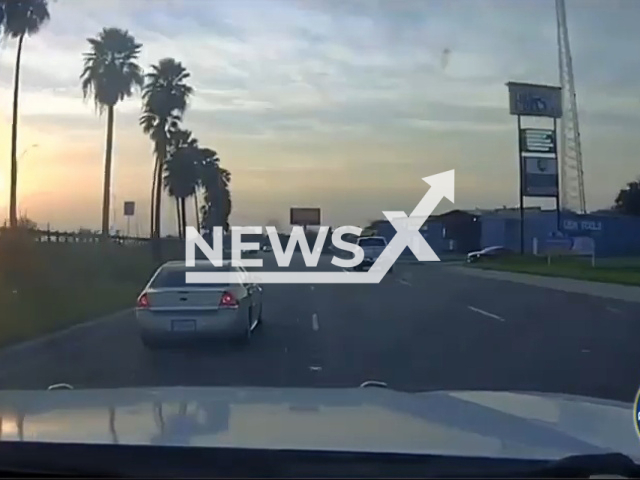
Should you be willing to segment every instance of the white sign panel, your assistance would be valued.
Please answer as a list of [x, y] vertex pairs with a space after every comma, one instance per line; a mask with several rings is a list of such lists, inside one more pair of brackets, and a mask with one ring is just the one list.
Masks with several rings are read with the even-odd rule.
[[565, 237], [561, 238], [549, 238], [544, 241], [543, 250], [545, 255], [567, 255], [590, 256], [595, 255], [595, 241], [590, 237]]
[[555, 157], [522, 156], [523, 168], [522, 167], [523, 180], [523, 192], [524, 196], [537, 197], [554, 197], [558, 195], [558, 163]]
[[577, 255], [593, 255], [595, 252], [595, 242], [593, 238], [589, 237], [573, 237], [572, 252]]
[[509, 91], [509, 96], [510, 114], [513, 115], [558, 118], [562, 118], [562, 100], [560, 87], [544, 85], [513, 82], [507, 83]]

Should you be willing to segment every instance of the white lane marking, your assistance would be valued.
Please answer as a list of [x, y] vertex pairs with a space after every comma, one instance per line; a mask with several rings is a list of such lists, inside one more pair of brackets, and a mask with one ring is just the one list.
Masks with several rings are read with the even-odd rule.
[[413, 285], [408, 281], [405, 279], [401, 278], [397, 280], [399, 284], [400, 283], [404, 285], [411, 286]]
[[315, 288], [315, 286], [311, 285], [310, 288], [310, 289], [312, 292]]
[[345, 273], [350, 274], [351, 272], [345, 268], [342, 269]]
[[588, 349], [582, 349], [581, 352], [584, 353], [590, 353], [590, 350]]
[[606, 309], [607, 310], [613, 313], [620, 314], [622, 313], [622, 311], [613, 307], [611, 307], [607, 306]]
[[312, 316], [312, 327], [314, 331], [318, 331], [319, 329], [319, 323], [318, 316], [315, 312]]
[[322, 369], [322, 367], [318, 366], [310, 366], [309, 369], [313, 371], [321, 371]]
[[494, 314], [477, 308], [472, 306], [468, 306], [467, 308], [475, 312], [486, 316], [504, 322], [505, 320], [499, 316]]

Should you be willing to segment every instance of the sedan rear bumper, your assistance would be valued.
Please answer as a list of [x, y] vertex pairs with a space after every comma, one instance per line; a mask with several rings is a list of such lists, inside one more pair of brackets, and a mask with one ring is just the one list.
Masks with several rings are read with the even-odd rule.
[[160, 311], [137, 309], [136, 316], [141, 335], [149, 338], [168, 339], [225, 338], [238, 336], [246, 332], [248, 324], [248, 312], [243, 309], [223, 309], [212, 311], [177, 310], [173, 311]]

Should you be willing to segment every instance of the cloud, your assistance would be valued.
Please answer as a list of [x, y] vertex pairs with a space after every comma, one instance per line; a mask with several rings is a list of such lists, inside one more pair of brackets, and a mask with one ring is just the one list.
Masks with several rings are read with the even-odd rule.
[[[83, 172], [96, 178], [91, 190], [77, 193], [83, 203], [94, 203], [69, 215], [45, 209], [52, 222], [98, 224], [105, 120], [96, 116], [91, 102], [82, 102], [78, 78], [87, 41], [106, 25], [128, 29], [144, 46], [140, 62], [146, 68], [162, 57], [175, 57], [189, 69], [196, 92], [184, 121], [203, 142], [216, 148], [234, 174], [234, 215], [244, 219], [280, 216], [293, 192], [278, 181], [294, 184], [319, 204], [330, 206], [335, 218], [368, 219], [379, 214], [380, 198], [409, 210], [417, 192], [407, 193], [405, 186], [437, 169], [455, 165], [461, 178], [459, 200], [469, 205], [513, 204], [515, 125], [506, 110], [506, 80], [558, 83], [555, 12], [552, 0], [485, 0], [474, 2], [455, 0], [353, 0], [346, 2], [311, 0], [111, 0], [107, 2], [61, 0], [51, 5], [52, 20], [39, 35], [25, 41], [21, 88], [21, 143], [44, 137], [53, 171], [78, 156], [88, 165]], [[640, 20], [640, 4], [629, 1], [566, 0], [583, 133], [587, 200], [596, 207], [606, 204], [622, 179], [636, 176], [637, 130], [640, 126], [638, 75], [640, 71], [634, 48], [638, 40], [635, 26]], [[147, 183], [127, 181], [138, 176], [151, 177], [150, 143], [137, 126], [139, 98], [132, 98], [117, 107], [115, 188], [124, 196], [147, 198]], [[15, 42], [3, 40], [0, 52], [0, 140], [8, 139]], [[20, 180], [32, 191], [56, 192], [42, 178], [31, 176]], [[616, 159], [608, 165], [612, 181], [602, 179], [601, 155]], [[43, 197], [34, 196], [31, 211], [37, 213]], [[57, 199], [64, 203], [75, 197], [66, 193]]]

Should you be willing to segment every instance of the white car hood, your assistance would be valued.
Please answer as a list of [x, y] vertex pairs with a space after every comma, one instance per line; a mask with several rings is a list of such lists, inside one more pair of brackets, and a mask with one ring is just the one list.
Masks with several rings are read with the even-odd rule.
[[640, 441], [635, 429], [631, 404], [580, 397], [543, 394], [475, 391], [447, 391], [413, 394], [378, 388], [335, 389], [171, 387], [167, 388], [52, 391], [1, 391], [0, 396], [0, 441], [20, 441], [141, 444], [409, 453], [430, 453], [473, 456], [555, 459], [570, 455], [618, 451], [640, 461]]

